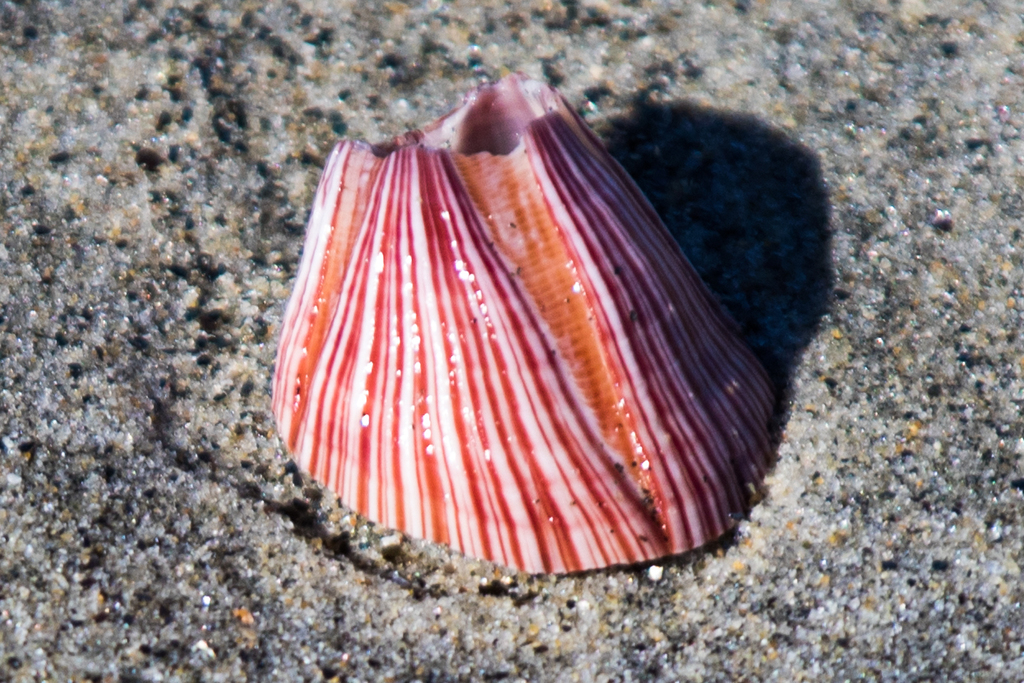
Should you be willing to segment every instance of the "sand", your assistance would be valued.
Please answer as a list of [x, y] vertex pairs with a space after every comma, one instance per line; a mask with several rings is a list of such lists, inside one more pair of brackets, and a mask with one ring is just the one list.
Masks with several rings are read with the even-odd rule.
[[[1022, 585], [1024, 489], [1024, 339], [1020, 338], [1024, 196], [1024, 15], [1014, 3], [755, 3], [456, 2], [312, 3], [177, 5], [156, 0], [115, 7], [11, 2], [0, 3], [0, 681], [451, 680], [1024, 680]], [[358, 518], [291, 465], [275, 433], [268, 392], [279, 323], [296, 268], [305, 221], [323, 158], [340, 135], [378, 141], [433, 120], [476, 84], [518, 70], [558, 86], [640, 184], [780, 387], [777, 456], [762, 499], [731, 535], [708, 547], [649, 566], [607, 569], [578, 576], [529, 576], [400, 535]]]

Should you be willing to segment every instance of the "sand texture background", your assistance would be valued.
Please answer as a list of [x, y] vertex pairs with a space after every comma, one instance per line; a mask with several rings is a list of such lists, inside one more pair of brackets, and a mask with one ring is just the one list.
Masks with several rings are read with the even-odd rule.
[[[1024, 7], [1020, 3], [800, 2], [607, 3], [602, 1], [314, 3], [53, 3], [0, 0], [0, 681], [467, 680], [841, 680], [1024, 679], [1021, 565], [1024, 561], [1024, 341], [1021, 337], [1024, 227]], [[324, 156], [341, 135], [379, 141], [435, 119], [476, 84], [517, 69], [557, 85], [637, 180], [780, 386], [778, 455], [762, 500], [729, 538], [651, 568], [616, 568], [570, 577], [527, 576], [392, 533], [359, 519], [287, 463], [270, 416], [269, 390], [278, 326], [296, 268], [306, 216]]]

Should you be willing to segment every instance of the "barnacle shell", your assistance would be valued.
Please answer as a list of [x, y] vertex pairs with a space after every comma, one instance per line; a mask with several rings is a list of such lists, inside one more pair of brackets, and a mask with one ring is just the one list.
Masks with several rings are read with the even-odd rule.
[[459, 107], [425, 129], [377, 146], [345, 140], [331, 153], [316, 193], [297, 279], [285, 315], [277, 358], [273, 405], [281, 436], [300, 465], [357, 511], [386, 526], [529, 572], [564, 572], [642, 561], [695, 548], [725, 532], [763, 476], [770, 449], [767, 429], [774, 394], [767, 376], [630, 178], [555, 90], [518, 74], [473, 90]]

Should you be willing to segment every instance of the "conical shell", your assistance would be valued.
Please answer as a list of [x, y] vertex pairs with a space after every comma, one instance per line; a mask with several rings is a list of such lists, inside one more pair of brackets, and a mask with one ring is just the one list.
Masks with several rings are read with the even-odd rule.
[[556, 91], [517, 74], [469, 93], [464, 104], [427, 128], [378, 147], [346, 140], [333, 149], [317, 190], [297, 279], [284, 319], [274, 381], [274, 410], [282, 437], [298, 463], [355, 510], [384, 525], [528, 572], [566, 572], [648, 560], [694, 548], [725, 532], [763, 476], [769, 454], [768, 425], [774, 394], [766, 375], [636, 186]]

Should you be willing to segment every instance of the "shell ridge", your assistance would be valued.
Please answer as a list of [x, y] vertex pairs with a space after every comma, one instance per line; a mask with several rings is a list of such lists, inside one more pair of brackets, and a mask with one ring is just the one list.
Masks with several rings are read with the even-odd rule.
[[[515, 288], [508, 290], [509, 282], [504, 276], [495, 280], [491, 286], [497, 287], [493, 301], [500, 301], [504, 305], [489, 309], [493, 324], [500, 325], [501, 311], [506, 310], [509, 302], [518, 301], [518, 313], [508, 313], [514, 317], [509, 331], [500, 333], [497, 338], [517, 335], [521, 342], [519, 348], [533, 348], [532, 352], [516, 361], [518, 354], [510, 353], [509, 345], [503, 346], [503, 353], [509, 358], [510, 368], [516, 368], [515, 373], [524, 387], [529, 386], [529, 378], [537, 372], [537, 368], [523, 370], [523, 361], [536, 363], [536, 359], [547, 356], [543, 345], [536, 345], [544, 338], [536, 320], [530, 318], [530, 306], [526, 304], [522, 292]], [[510, 421], [519, 425], [515, 429], [522, 435], [523, 428], [531, 430], [534, 435], [518, 437], [525, 447], [529, 449], [529, 444], [541, 441], [547, 444], [542, 450], [556, 451], [550, 445], [551, 426], [544, 427], [543, 416], [553, 413], [551, 403], [546, 404], [545, 410], [537, 411], [538, 391], [516, 392], [507, 387], [508, 377], [499, 379], [506, 388], [505, 395], [521, 395], [521, 403], [531, 405], [532, 420], [527, 420], [535, 427], [529, 427], [523, 422], [522, 409], [514, 411]], [[487, 223], [480, 218], [474, 239], [477, 252], [485, 264], [480, 270], [481, 277], [488, 280], [491, 273], [505, 272], [507, 265], [491, 262], [498, 255], [485, 246], [491, 242], [492, 234], [484, 227]], [[538, 475], [536, 467], [532, 466], [533, 489], [538, 490], [541, 500], [548, 497], [543, 484], [550, 475]], [[537, 332], [532, 336], [536, 341], [530, 342], [521, 336], [525, 328], [532, 328]], [[559, 517], [564, 517], [564, 512], [556, 506], [545, 514], [557, 512]], [[563, 555], [567, 553], [565, 539], [558, 541]], [[534, 534], [540, 539], [546, 534], [539, 528]], [[477, 215], [487, 212], [475, 204]], [[560, 529], [555, 532], [556, 537], [562, 538], [563, 533]], [[468, 174], [464, 168], [460, 173], [465, 178]], [[566, 440], [563, 435], [560, 440]], [[544, 504], [550, 506], [550, 502]]]
[[[410, 147], [396, 152], [398, 163], [393, 246], [383, 277], [388, 286], [388, 299], [382, 303], [385, 331], [376, 341], [384, 384], [381, 403], [382, 415], [387, 415], [386, 432], [390, 437], [379, 442], [391, 444], [390, 452], [381, 452], [381, 459], [386, 465], [381, 483], [382, 496], [387, 497], [387, 518], [393, 522], [389, 525], [423, 537], [423, 521], [418, 503], [420, 493], [417, 448], [419, 444], [412, 420], [415, 413], [415, 385], [418, 379], [414, 371], [412, 381], [406, 378], [406, 349], [391, 346], [392, 331], [404, 330], [408, 321], [419, 320], [408, 315], [417, 311], [416, 293], [411, 279], [406, 257], [414, 250], [417, 231], [422, 233], [422, 223], [419, 219], [420, 185], [419, 166], [416, 147]], [[396, 374], [397, 368], [403, 371], [401, 377]]]
[[[605, 485], [609, 478], [614, 479], [614, 476], [609, 477], [610, 472], [614, 472], [610, 460], [602, 466], [608, 468], [604, 473], [593, 469], [594, 464], [591, 457], [581, 459], [576, 466], [585, 470], [589, 468], [594, 472], [586, 478], [589, 480], [587, 488], [592, 490], [598, 499], [605, 498], [614, 503], [614, 496], [609, 493], [599, 493]], [[552, 380], [554, 384], [561, 387], [560, 391], [566, 396], [571, 405], [579, 400], [574, 391], [567, 389], [573, 384], [567, 376], [562, 376], [559, 372], [555, 372], [556, 377]], [[588, 438], [592, 445], [591, 449], [595, 451], [600, 451], [604, 440], [600, 435], [600, 431], [595, 431], [593, 436]], [[536, 358], [543, 358], [548, 359], [547, 366], [551, 367], [550, 354], [545, 353], [543, 348], [535, 350], [533, 356]], [[536, 368], [531, 368], [526, 372], [520, 371], [520, 375], [527, 378], [536, 375], [540, 366]], [[463, 170], [463, 175], [478, 177], [477, 166]], [[530, 324], [540, 330], [547, 329], [540, 325], [540, 318], [534, 318], [534, 322]], [[551, 415], [559, 412], [549, 403], [545, 413]], [[598, 528], [598, 525], [591, 521], [586, 525], [591, 528]], [[628, 519], [632, 516], [622, 513], [619, 522], [623, 519]], [[578, 421], [586, 422], [586, 420], [581, 414], [577, 414]], [[507, 294], [503, 295], [499, 293], [499, 297], [506, 300], [511, 297]], [[538, 338], [545, 337], [547, 333], [538, 331]], [[524, 303], [523, 305], [526, 310], [532, 310], [532, 305], [529, 306]], [[580, 447], [570, 447], [570, 451], [578, 451]], [[622, 541], [616, 539], [616, 544], [622, 546]], [[565, 437], [560, 437], [558, 441], [565, 442]], [[483, 212], [485, 213], [491, 210], [490, 206]], [[637, 534], [640, 535], [646, 535], [651, 533], [648, 529], [647, 534]], [[564, 426], [556, 428], [564, 430]], [[639, 502], [639, 496], [637, 495], [636, 501]], [[601, 552], [608, 553], [608, 549]], [[570, 486], [569, 491], [575, 487]], [[517, 296], [524, 296], [524, 294], [520, 294]], [[580, 403], [581, 406], [586, 404]]]
[[[294, 425], [299, 422], [295, 415], [296, 389], [302, 390], [299, 368], [302, 360], [302, 351], [312, 328], [312, 321], [305, 327], [301, 321], [312, 316], [313, 300], [321, 286], [322, 278], [311, 278], [312, 273], [319, 270], [318, 265], [323, 263], [324, 253], [333, 228], [323, 220], [326, 203], [332, 199], [337, 200], [339, 194], [330, 192], [330, 188], [337, 185], [336, 179], [347, 156], [347, 149], [342, 143], [335, 146], [319, 181], [307, 229], [307, 237], [300, 260], [295, 288], [286, 308], [282, 324], [282, 342], [279, 347], [275, 364], [275, 381], [274, 410], [282, 416], [281, 434], [291, 448], [295, 445]], [[298, 402], [302, 404], [301, 393]]]
[[[707, 411], [702, 411], [703, 415], [691, 417], [681, 421], [697, 429], [697, 433], [691, 432], [691, 437], [684, 439], [691, 444], [689, 448], [676, 448], [681, 452], [690, 452], [693, 457], [684, 459], [690, 465], [696, 465], [701, 472], [690, 470], [686, 477], [690, 484], [689, 488], [697, 500], [704, 500], [718, 508], [715, 512], [721, 517], [728, 512], [719, 505], [714, 505], [718, 484], [727, 490], [731, 488], [735, 491], [739, 488], [730, 463], [718, 461], [727, 450], [719, 437], [723, 432], [721, 426], [717, 427], [709, 422]], [[558, 137], [551, 134], [554, 139], [544, 141], [552, 143], [545, 147], [545, 152], [550, 152], [551, 162], [556, 161], [553, 152], [565, 150], [566, 155], [575, 156], [575, 159], [561, 159], [563, 163], [577, 162], [575, 171], [563, 167], [550, 174], [568, 183], [582, 176], [587, 179], [587, 183], [581, 182], [582, 187], [608, 189], [614, 192], [620, 188], [614, 184], [609, 185], [604, 178], [594, 177], [601, 169], [587, 168], [585, 163], [580, 163], [580, 153], [572, 148], [575, 138], [564, 136]], [[611, 203], [618, 201], [617, 207], [629, 205], [627, 200], [601, 191], [592, 193], [592, 205], [577, 203], [578, 209], [591, 214], [578, 222], [596, 227], [601, 225], [615, 227], [615, 221], [611, 221], [606, 217], [612, 212]], [[716, 526], [702, 506], [694, 509], [698, 514], [698, 519], [692, 520], [686, 525], [690, 530], [690, 534], [698, 538], [706, 536], [707, 530]], [[686, 380], [688, 385], [700, 393], [703, 387], [713, 386], [713, 382], [704, 371], [703, 363], [696, 363], [696, 369], [703, 375]], [[647, 343], [637, 344], [637, 359], [650, 348], [650, 341], [659, 342], [658, 335], [652, 340], [649, 329], [635, 329], [635, 333], [647, 338]], [[589, 237], [599, 242], [614, 234], [615, 230], [594, 229], [588, 232], [581, 231], [584, 241]], [[692, 403], [678, 396], [674, 403], [677, 409], [684, 408], [688, 413], [691, 408], [701, 409], [699, 402]], [[667, 382], [660, 381], [659, 373], [641, 373], [641, 376], [654, 375], [648, 378], [664, 388], [672, 389]], [[630, 249], [630, 244], [619, 244], [610, 252], [607, 245], [602, 245], [606, 251], [600, 253], [618, 253]], [[635, 297], [638, 307], [648, 308], [654, 306], [644, 297]], [[594, 215], [603, 203], [605, 216], [603, 220]], [[710, 473], [716, 481], [706, 486], [703, 479]], [[689, 355], [707, 357], [706, 353], [688, 351]], [[709, 447], [717, 456], [708, 457], [704, 447]], [[658, 354], [665, 356], [661, 359], [671, 362], [672, 356], [665, 354]], [[676, 362], [676, 368], [686, 373], [686, 368]], [[667, 458], [668, 464], [675, 464], [675, 459]], [[660, 461], [666, 460], [665, 453], [661, 453]], [[553, 120], [551, 128], [561, 123]], [[696, 336], [691, 329], [690, 338]], [[558, 145], [563, 139], [566, 145]], [[703, 531], [698, 531], [697, 526], [702, 527]], [[676, 479], [669, 474], [670, 479]]]
[[[685, 277], [693, 286], [687, 287], [694, 295], [705, 294], [694, 301], [695, 307], [706, 312], [702, 319], [704, 334], [694, 328], [693, 333], [701, 343], [700, 354], [703, 358], [720, 362], [712, 363], [711, 372], [703, 372], [704, 394], [710, 405], [704, 407], [704, 421], [717, 424], [714, 432], [720, 435], [718, 451], [721, 455], [725, 479], [732, 482], [737, 496], [732, 496], [724, 513], [745, 509], [747, 502], [741, 485], [750, 478], [739, 474], [741, 470], [764, 471], [765, 455], [769, 449], [765, 426], [770, 415], [772, 401], [770, 384], [765, 373], [746, 346], [735, 333], [735, 325], [686, 262]], [[732, 433], [734, 427], [744, 448], [737, 449], [732, 438], [724, 440], [720, 437]], [[680, 281], [669, 279], [669, 290], [685, 289]], [[668, 349], [669, 357], [681, 358], [680, 350]], [[763, 434], [764, 438], [751, 442], [750, 435]], [[694, 323], [676, 315], [678, 323]], [[668, 235], [659, 221], [658, 226], [663, 237]], [[712, 348], [725, 349], [727, 353], [713, 353]], [[727, 391], [735, 387], [743, 387], [745, 391]], [[698, 364], [698, 368], [706, 368], [707, 364]], [[685, 256], [678, 254], [679, 258], [685, 261]]]
[[[461, 408], [464, 398], [458, 384], [459, 380], [465, 381], [466, 334], [471, 313], [467, 308], [467, 283], [456, 265], [463, 261], [462, 246], [464, 241], [465, 215], [453, 207], [448, 210], [450, 224], [438, 220], [439, 216], [430, 216], [433, 223], [433, 257], [431, 262], [444, 264], [444, 268], [434, 268], [433, 307], [440, 312], [433, 331], [437, 373], [435, 397], [447, 394], [456, 405], [443, 407], [443, 421], [436, 425], [445, 441], [444, 451], [451, 454], [463, 493], [460, 500], [453, 500], [453, 507], [458, 513], [460, 528], [464, 527], [466, 531], [461, 543], [468, 551], [490, 555], [503, 545], [495, 535], [495, 506], [490, 483], [481, 471], [476, 452], [480, 450], [477, 438], [466, 439], [467, 428]], [[448, 199], [445, 206], [455, 203], [459, 191], [458, 180], [448, 175], [448, 152], [434, 152], [435, 182], [445, 181], [445, 186], [439, 193]]]
[[[688, 367], [698, 371], [690, 385], [699, 391], [708, 403], [692, 402], [693, 407], [699, 411], [697, 424], [703, 425], [701, 440], [709, 447], [695, 453], [706, 475], [709, 470], [714, 474], [706, 489], [718, 495], [708, 499], [712, 504], [717, 497], [719, 516], [724, 519], [728, 513], [745, 508], [745, 500], [737, 473], [737, 464], [748, 459], [760, 460], [757, 455], [767, 450], [763, 448], [736, 449], [736, 444], [724, 438], [735, 424], [742, 424], [742, 414], [733, 405], [722, 405], [723, 392], [720, 387], [727, 382], [730, 375], [737, 376], [736, 365], [749, 359], [749, 351], [737, 340], [725, 334], [727, 328], [717, 320], [724, 317], [715, 301], [699, 296], [691, 297], [691, 305], [685, 310], [689, 314], [702, 310], [706, 314], [697, 319], [677, 315], [663, 324], [681, 324], [689, 328], [687, 336], [697, 341], [693, 351], [686, 352], [705, 361], [688, 365], [675, 361], [674, 368], [685, 373]], [[693, 284], [692, 288], [683, 287], [683, 283], [674, 279], [666, 289], [679, 290], [682, 295], [700, 295], [707, 289], [694, 277], [687, 277]], [[667, 362], [684, 357], [684, 352], [678, 346], [660, 351]], [[675, 404], [691, 404], [682, 397], [677, 396]], [[659, 309], [644, 301], [654, 314], [661, 314]], [[669, 340], [679, 342], [683, 335], [669, 335]], [[725, 349], [727, 353], [713, 353], [710, 348]], [[703, 330], [696, 328], [696, 322], [703, 322]], [[723, 358], [729, 363], [715, 363]], [[742, 393], [737, 393], [736, 400], [742, 398]]]
[[[362, 383], [358, 382], [355, 368], [365, 368], [370, 355], [376, 322], [375, 313], [368, 304], [379, 295], [380, 278], [374, 271], [375, 254], [381, 254], [384, 235], [381, 231], [369, 228], [381, 222], [381, 197], [391, 185], [393, 160], [378, 161], [380, 165], [367, 195], [369, 205], [363, 215], [363, 224], [358, 231], [359, 237], [353, 247], [353, 257], [339, 288], [343, 304], [334, 311], [329, 336], [334, 342], [326, 355], [322, 353], [313, 384], [321, 390], [315, 403], [320, 408], [308, 428], [316, 440], [309, 447], [327, 454], [326, 472], [320, 471], [326, 483], [339, 493], [351, 508], [363, 514], [369, 514], [364, 486], [373, 476], [366, 461], [370, 451], [365, 448], [369, 425], [353, 432], [353, 422], [359, 425], [370, 397], [365, 375]], [[355, 397], [362, 397], [363, 403], [356, 408]]]
[[[515, 442], [527, 447], [531, 439], [525, 435], [521, 417], [522, 407], [528, 398], [511, 387], [509, 373], [515, 371], [516, 361], [505, 345], [493, 341], [486, 344], [478, 358], [492, 358], [491, 363], [502, 368], [497, 374], [497, 382], [503, 391], [497, 392], [492, 383], [475, 381], [477, 397], [487, 396], [487, 406], [482, 405], [478, 398], [475, 402], [477, 411], [486, 406], [492, 416], [492, 427], [504, 432], [505, 436], [489, 440], [500, 452], [515, 481], [520, 501], [519, 507], [526, 516], [508, 525], [511, 547], [527, 546], [524, 530], [532, 540], [542, 566], [550, 566], [551, 562], [545, 537], [544, 527], [531, 502], [543, 491], [538, 490], [536, 475], [520, 468], [520, 464], [509, 450], [509, 444]], [[450, 156], [444, 158], [447, 176], [460, 207], [455, 223], [466, 238], [463, 242], [484, 262], [484, 266], [478, 269], [480, 289], [491, 288], [500, 281], [490, 284], [491, 273], [497, 272], [491, 253], [484, 247], [490, 237], [478, 207], [474, 202], [464, 183], [464, 176]], [[512, 315], [514, 320], [522, 320], [520, 315], [507, 309], [508, 304], [515, 299], [496, 294], [491, 300], [502, 305], [488, 307], [489, 325], [503, 325], [505, 315]], [[498, 340], [510, 333], [499, 329]], [[504, 492], [496, 489], [502, 499], [506, 499]], [[496, 462], [497, 453], [493, 453], [491, 462]]]
[[[407, 160], [400, 150], [385, 160], [384, 173], [388, 183], [382, 193], [381, 212], [375, 229], [381, 236], [378, 248], [374, 256], [376, 263], [370, 276], [376, 285], [367, 316], [373, 322], [362, 327], [366, 352], [365, 361], [354, 363], [353, 378], [365, 387], [367, 400], [362, 413], [368, 417], [368, 426], [362, 430], [359, 453], [361, 477], [357, 489], [357, 509], [389, 526], [394, 526], [393, 509], [388, 509], [387, 484], [400, 485], [400, 480], [389, 476], [388, 453], [394, 449], [394, 432], [388, 429], [389, 405], [385, 392], [388, 385], [388, 378], [385, 372], [388, 345], [380, 342], [389, 327], [388, 312], [388, 299], [394, 292], [392, 272], [399, 235], [399, 216], [405, 199], [401, 190], [403, 177], [402, 168]], [[360, 368], [364, 368], [365, 380], [358, 380]]]
[[[318, 391], [317, 368], [323, 359], [323, 351], [333, 337], [329, 332], [335, 312], [325, 308], [317, 314], [323, 322], [316, 342], [310, 350], [310, 338], [304, 337], [301, 346], [292, 341], [298, 357], [299, 365], [288, 370], [290, 379], [300, 384], [300, 406], [292, 413], [293, 425], [293, 442], [290, 446], [297, 456], [298, 461], [316, 476], [319, 456], [319, 450], [309, 444], [316, 438], [310, 431], [309, 426], [311, 418], [310, 412], [317, 403], [313, 400]], [[322, 259], [315, 271], [303, 274], [301, 266], [298, 277], [304, 281], [312, 279], [313, 272], [317, 274], [315, 298], [307, 305], [320, 307], [321, 289], [324, 285], [324, 271], [328, 268], [328, 264]], [[340, 202], [342, 194], [341, 185], [343, 181], [339, 176], [337, 185], [332, 182], [333, 194], [336, 202]], [[317, 230], [320, 234], [328, 233], [333, 237], [335, 233], [334, 226], [330, 225], [325, 229]], [[343, 150], [347, 162], [352, 149], [347, 145]], [[323, 226], [323, 223], [311, 217], [310, 226]], [[315, 249], [309, 249], [311, 255], [315, 253]], [[300, 358], [305, 353], [306, 358]]]
[[443, 198], [441, 205], [446, 207], [452, 204], [452, 187], [440, 185], [444, 175], [443, 152], [426, 152], [425, 157], [432, 167], [429, 177], [434, 193], [424, 192], [424, 225], [430, 256], [427, 262], [444, 264], [429, 270], [430, 282], [423, 289], [430, 298], [424, 309], [438, 311], [438, 321], [426, 320], [427, 333], [433, 341], [435, 362], [427, 362], [425, 367], [432, 376], [434, 406], [431, 410], [431, 429], [441, 435], [434, 439], [437, 448], [432, 459], [443, 469], [451, 490], [451, 500], [446, 517], [456, 530], [457, 547], [471, 554], [492, 554], [493, 539], [489, 539], [481, 523], [489, 517], [484, 511], [484, 500], [490, 500], [480, 489], [481, 481], [475, 481], [467, 474], [471, 469], [466, 441], [458, 436], [464, 433], [459, 409], [445, 409], [441, 396], [450, 396], [452, 401], [461, 401], [462, 397], [452, 386], [452, 372], [459, 373], [451, 363], [451, 358], [462, 354], [448, 336], [461, 327], [458, 322], [460, 315], [454, 305], [462, 300], [463, 293], [453, 280], [452, 271], [454, 242], [458, 242], [454, 226], [450, 230], [437, 220], [440, 211], [454, 212], [448, 209], [436, 210], [429, 195], [436, 194]]
[[[476, 375], [483, 375], [489, 366], [500, 366], [504, 361], [495, 355], [493, 347], [486, 345], [471, 324], [462, 326], [469, 328], [470, 336], [466, 338], [466, 330], [460, 330], [462, 342], [459, 346], [463, 359], [473, 358], [477, 368], [477, 373], [464, 372], [462, 393], [474, 416], [486, 412], [492, 416], [490, 425], [470, 422], [464, 426], [477, 434], [474, 464], [481, 472], [493, 472], [505, 453], [507, 438], [491, 434], [492, 430], [502, 431], [510, 421], [508, 414], [503, 419], [495, 407], [502, 403], [485, 381], [480, 387]], [[447, 153], [438, 158], [438, 181], [445, 183], [445, 190], [440, 194], [447, 199], [448, 221], [434, 219], [439, 230], [444, 230], [445, 239], [435, 240], [436, 257], [440, 263], [469, 262], [473, 260], [466, 250], [474, 247], [479, 231], [480, 216], [466, 193], [461, 177]], [[506, 557], [517, 555], [520, 544], [514, 542], [521, 532], [516, 530], [523, 521], [515, 522], [510, 501], [496, 481], [488, 481], [486, 488], [491, 516], [477, 515], [477, 534], [491, 547], [501, 548]], [[453, 319], [469, 320], [474, 316], [469, 304], [472, 298], [472, 288], [461, 272], [456, 273], [454, 268], [444, 268], [446, 291], [450, 293], [441, 304]], [[516, 483], [514, 489], [522, 494], [525, 487], [523, 476], [512, 459], [506, 457], [509, 475]], [[492, 449], [492, 459], [489, 467], [483, 467], [480, 462], [484, 442]], [[535, 536], [539, 523], [534, 516], [526, 521]], [[453, 311], [457, 304], [459, 312]]]
[[[321, 296], [318, 291], [316, 302], [322, 309], [318, 315], [323, 320], [317, 342], [312, 349], [299, 348], [295, 351], [308, 353], [306, 361], [310, 367], [302, 373], [306, 385], [303, 391], [301, 410], [295, 411], [295, 442], [291, 446], [299, 461], [315, 476], [327, 481], [326, 475], [321, 471], [320, 454], [325, 451], [313, 445], [319, 437], [315, 425], [322, 417], [308, 414], [312, 406], [321, 405], [314, 399], [319, 389], [323, 389], [322, 376], [318, 377], [317, 372], [324, 359], [324, 349], [337, 340], [337, 334], [330, 331], [338, 311], [332, 310], [320, 303]], [[340, 184], [331, 184], [340, 205], [347, 193], [356, 205], [360, 204], [355, 191], [347, 188], [343, 176], [339, 176]], [[318, 286], [322, 286], [325, 277], [324, 272], [329, 269], [330, 263], [321, 262], [321, 267], [316, 271]], [[355, 148], [347, 144], [343, 150], [346, 167], [341, 171], [346, 170]], [[337, 231], [331, 225], [331, 237], [337, 236]], [[312, 279], [312, 272], [304, 278], [300, 272], [299, 278]], [[299, 372], [296, 368], [290, 372]], [[302, 346], [308, 346], [308, 342]]]
[[[431, 455], [427, 453], [427, 439], [418, 428], [423, 426], [423, 417], [417, 418], [417, 410], [412, 409], [411, 428], [415, 438], [413, 447], [421, 481], [427, 486], [418, 490], [424, 519], [430, 518], [429, 526], [424, 522], [424, 537], [441, 542], [448, 542], [460, 548], [466, 546], [462, 521], [456, 513], [455, 486], [445, 453], [447, 446], [443, 441], [436, 446]], [[418, 189], [418, 198], [421, 202], [418, 229], [410, 232], [411, 247], [408, 262], [410, 270], [411, 301], [415, 323], [421, 326], [435, 303], [439, 289], [439, 269], [428, 266], [439, 261], [433, 254], [436, 248], [437, 232], [434, 222], [433, 194], [444, 191], [437, 188], [436, 155], [417, 150], [416, 162], [422, 166]], [[435, 400], [433, 406], [427, 399], [430, 394], [428, 386], [436, 383], [423, 344], [410, 334], [400, 336], [400, 344], [408, 349], [406, 353], [416, 353], [412, 366], [414, 386], [410, 400], [414, 405], [421, 403], [420, 411], [429, 418], [432, 429], [440, 429], [441, 409]], [[426, 260], [427, 267], [420, 267], [416, 255], [431, 254]], [[416, 362], [421, 366], [421, 373], [415, 373]], [[403, 377], [409, 369], [408, 365], [403, 370]], [[432, 395], [437, 396], [440, 392], [436, 388]]]
[[[519, 447], [525, 469], [520, 476], [520, 482], [529, 480], [529, 486], [520, 485], [526, 490], [535, 491], [534, 497], [541, 507], [539, 513], [530, 514], [531, 525], [545, 567], [553, 566], [549, 555], [554, 548], [563, 561], [570, 552], [561, 533], [561, 525], [553, 526], [544, 519], [563, 517], [549, 496], [549, 488], [552, 484], [549, 468], [535, 456], [537, 452], [552, 451], [550, 432], [545, 427], [542, 407], [537, 404], [548, 397], [530, 390], [529, 378], [540, 369], [538, 358], [543, 356], [543, 349], [526, 339], [524, 335], [526, 329], [533, 330], [535, 340], [540, 341], [541, 337], [535, 322], [517, 315], [515, 320], [519, 325], [507, 325], [505, 334], [518, 340], [525, 356], [519, 357], [509, 344], [498, 344], [505, 361], [506, 372], [500, 379], [503, 393], [494, 397], [500, 401], [502, 396], [516, 398], [515, 404], [508, 403], [504, 412], [515, 442]], [[531, 512], [535, 508], [527, 501], [523, 508]], [[512, 379], [514, 375], [520, 388], [514, 388]], [[500, 312], [494, 311], [491, 319], [500, 317]], [[513, 464], [517, 460], [510, 455], [509, 462]]]
[[[559, 210], [566, 213], [565, 223], [577, 226], [569, 240], [571, 252], [578, 262], [592, 262], [596, 248], [593, 242], [604, 232], [597, 227], [615, 228], [614, 223], [600, 221], [593, 215], [573, 215], [577, 212], [589, 212], [588, 202], [580, 201], [584, 187], [567, 187], [578, 172], [568, 167], [570, 160], [564, 157], [562, 140], [552, 134], [550, 125], [557, 126], [562, 119], [551, 119], [535, 126], [532, 133], [536, 136], [538, 157], [537, 171], [551, 186], [558, 199]], [[641, 397], [648, 394], [644, 389], [657, 376], [656, 365], [640, 364], [641, 358], [632, 353], [632, 347], [637, 345], [629, 340], [634, 336], [616, 307], [608, 308], [594, 302], [603, 319], [602, 329], [621, 331], [626, 336], [622, 342], [613, 341], [614, 333], [609, 332], [609, 344], [616, 349], [614, 365], [623, 368], [616, 373], [629, 388], [625, 393], [628, 403], [634, 406], [633, 419], [637, 421], [635, 429], [648, 435], [640, 438], [648, 452], [653, 451], [662, 459], [665, 455], [658, 446], [658, 440], [651, 437], [658, 431], [650, 422], [651, 418], [660, 423], [658, 411], [649, 409]], [[656, 476], [648, 476], [643, 482], [654, 495], [653, 506], [663, 526], [671, 521], [662, 517], [667, 501], [687, 500], [698, 496], [691, 485], [686, 487], [688, 492], [679, 491], [679, 483], [672, 478], [663, 481]], [[626, 295], [625, 289], [617, 297], [595, 276], [588, 283], [591, 291], [604, 292], [613, 300]], [[612, 253], [627, 255], [632, 251], [624, 243], [621, 250]], [[671, 538], [679, 533], [678, 524], [675, 531], [665, 528]], [[632, 454], [625, 464], [629, 466], [635, 462]], [[572, 244], [575, 240], [582, 240], [582, 245]], [[684, 528], [690, 528], [690, 523], [684, 523]], [[669, 491], [661, 491], [668, 484]], [[606, 362], [612, 363], [613, 359], [609, 357]], [[642, 296], [634, 298], [644, 301]]]
[[[585, 276], [589, 266], [586, 259], [572, 249], [569, 235], [579, 228], [566, 218], [564, 197], [560, 199], [554, 187], [535, 163], [533, 169], [534, 175], [542, 188], [546, 188], [543, 198], [548, 212], [558, 216], [554, 220], [558, 233], [557, 238], [566, 256], [581, 272], [576, 275], [585, 282], [582, 294], [588, 298], [589, 317], [593, 319], [601, 305], [600, 301], [595, 301], [589, 294], [594, 289], [588, 287], [592, 282]], [[637, 492], [631, 517], [641, 520], [646, 528], [642, 531], [637, 530], [637, 537], [649, 544], [653, 543], [655, 547], [647, 546], [642, 552], [642, 557], [661, 552], [658, 548], [662, 532], [657, 526], [651, 527], [650, 504], [643, 501], [650, 491], [650, 485], [640, 477], [626, 476], [624, 481], [630, 481], [630, 491]], [[608, 443], [615, 455], [609, 462], [609, 467], [623, 467], [622, 472], [639, 473], [643, 471], [633, 467], [634, 459], [632, 446], [625, 444], [614, 446], [608, 440], [612, 434], [602, 429], [597, 432], [603, 442]], [[617, 369], [605, 353], [601, 352], [599, 356], [602, 372], [611, 372], [614, 377]], [[605, 333], [599, 324], [594, 332], [596, 341], [603, 342]], [[610, 400], [617, 403], [622, 395], [620, 391], [616, 391]], [[620, 419], [635, 420], [618, 411]], [[534, 141], [531, 133], [528, 144]], [[626, 426], [627, 430], [632, 431], [634, 427]], [[591, 404], [589, 410], [594, 410], [595, 406]], [[527, 147], [535, 152], [534, 147]]]

